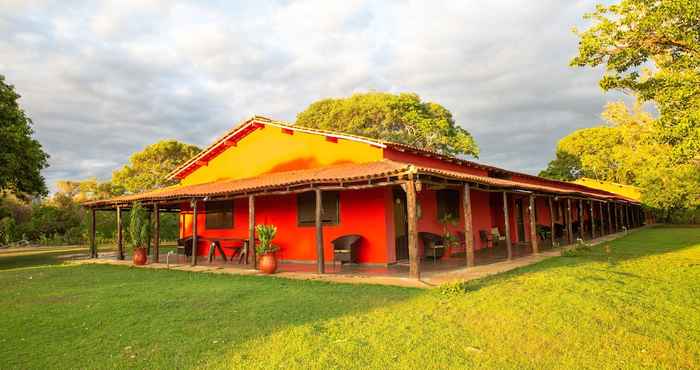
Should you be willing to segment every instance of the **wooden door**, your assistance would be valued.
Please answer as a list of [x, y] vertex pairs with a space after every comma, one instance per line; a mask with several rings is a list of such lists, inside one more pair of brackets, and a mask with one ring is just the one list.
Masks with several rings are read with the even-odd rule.
[[525, 235], [525, 230], [523, 210], [523, 199], [516, 199], [515, 204], [515, 212], [517, 228], [517, 234], [518, 242], [522, 243], [526, 242]]
[[405, 260], [409, 258], [408, 244], [407, 209], [406, 195], [402, 188], [395, 188], [393, 191], [393, 210], [395, 233], [395, 242], [396, 260]]

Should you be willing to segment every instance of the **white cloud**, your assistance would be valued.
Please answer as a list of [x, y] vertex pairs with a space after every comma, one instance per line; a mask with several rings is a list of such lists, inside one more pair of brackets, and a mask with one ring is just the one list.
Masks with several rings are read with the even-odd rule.
[[51, 167], [44, 172], [50, 182], [63, 178], [109, 177], [112, 170], [127, 161], [129, 154], [158, 139], [172, 138], [203, 145], [243, 118], [257, 112], [290, 121], [315, 98], [341, 96], [365, 90], [413, 91], [452, 110], [458, 122], [474, 134], [482, 149], [482, 160], [516, 170], [537, 171], [551, 158], [556, 140], [573, 129], [595, 124], [606, 97], [597, 88], [598, 71], [570, 68], [567, 63], [576, 50], [577, 41], [570, 28], [581, 23], [581, 14], [594, 8], [594, 2], [522, 1], [483, 2], [353, 1], [334, 2], [320, 1], [219, 3], [178, 3], [154, 1], [84, 2], [2, 2], [0, 12], [0, 71], [23, 95], [21, 102], [35, 123], [37, 136], [51, 155]]

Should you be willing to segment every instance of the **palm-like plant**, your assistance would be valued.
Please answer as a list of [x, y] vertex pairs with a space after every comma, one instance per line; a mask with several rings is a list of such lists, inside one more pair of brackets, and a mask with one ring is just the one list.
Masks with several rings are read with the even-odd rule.
[[130, 237], [129, 244], [132, 249], [145, 247], [150, 238], [150, 224], [147, 218], [147, 212], [140, 202], [134, 202], [130, 211], [130, 220], [129, 235]]
[[278, 250], [278, 247], [271, 244], [277, 232], [276, 226], [269, 224], [270, 225], [262, 224], [258, 224], [255, 229], [258, 237], [259, 243], [256, 248], [257, 255], [263, 255], [267, 254], [272, 253]]

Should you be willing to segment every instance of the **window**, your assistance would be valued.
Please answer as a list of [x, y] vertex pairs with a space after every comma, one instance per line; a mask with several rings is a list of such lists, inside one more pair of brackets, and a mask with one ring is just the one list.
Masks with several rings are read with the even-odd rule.
[[205, 202], [205, 211], [206, 219], [205, 223], [206, 229], [224, 229], [233, 228], [233, 201], [218, 201], [214, 202]]
[[[315, 225], [315, 200], [316, 202], [315, 192], [307, 192], [303, 193], [297, 194], [297, 204], [298, 226], [311, 226]], [[322, 210], [321, 217], [323, 225], [335, 225], [339, 223], [339, 193], [332, 191], [322, 192]]]
[[438, 220], [443, 220], [448, 213], [453, 218], [459, 218], [459, 211], [460, 195], [459, 191], [451, 189], [443, 189], [437, 191], [437, 214]]

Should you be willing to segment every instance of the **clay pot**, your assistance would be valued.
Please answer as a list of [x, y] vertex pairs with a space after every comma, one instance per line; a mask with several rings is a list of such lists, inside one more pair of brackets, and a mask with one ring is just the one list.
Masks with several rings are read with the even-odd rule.
[[134, 248], [133, 255], [133, 264], [136, 265], [145, 265], [147, 261], [147, 252], [146, 248]]
[[275, 255], [271, 252], [260, 257], [259, 263], [259, 267], [260, 271], [266, 274], [274, 274], [277, 269], [277, 261]]

